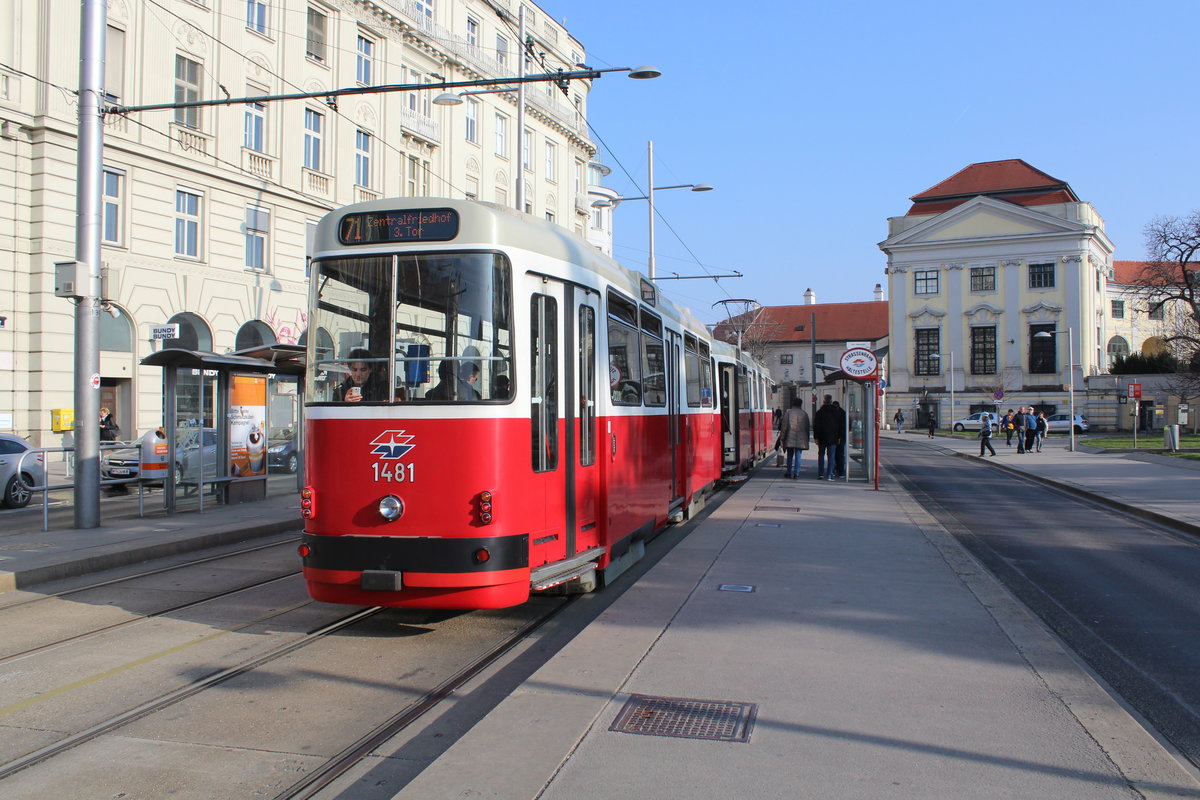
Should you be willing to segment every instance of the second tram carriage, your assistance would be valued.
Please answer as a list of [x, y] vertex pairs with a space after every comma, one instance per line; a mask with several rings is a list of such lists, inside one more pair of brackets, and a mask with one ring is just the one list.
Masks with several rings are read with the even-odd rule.
[[464, 200], [409, 198], [361, 203], [330, 213], [317, 225], [310, 292], [302, 560], [309, 592], [317, 600], [350, 604], [462, 609], [503, 607], [522, 603], [532, 592], [563, 584], [584, 591], [617, 574], [642, 555], [644, 541], [700, 504], [723, 472], [745, 469], [770, 449], [769, 379], [763, 366], [728, 344], [712, 340], [705, 326], [638, 273], [624, 269], [560, 226], [490, 204]]

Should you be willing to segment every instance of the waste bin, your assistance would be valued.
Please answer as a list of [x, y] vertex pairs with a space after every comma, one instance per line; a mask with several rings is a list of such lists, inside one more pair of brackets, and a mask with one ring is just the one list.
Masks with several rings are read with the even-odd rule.
[[1172, 452], [1177, 452], [1180, 448], [1180, 442], [1179, 425], [1168, 425], [1163, 428], [1164, 436], [1164, 449], [1168, 450]]
[[140, 476], [143, 481], [165, 482], [168, 475], [168, 468], [169, 450], [165, 432], [162, 428], [147, 432], [142, 438], [140, 446]]

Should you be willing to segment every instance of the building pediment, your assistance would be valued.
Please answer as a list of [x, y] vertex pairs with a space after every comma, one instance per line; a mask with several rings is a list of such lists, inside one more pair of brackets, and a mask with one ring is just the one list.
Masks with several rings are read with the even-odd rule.
[[1003, 312], [1003, 309], [986, 302], [981, 302], [964, 311], [964, 315], [968, 320], [970, 324], [983, 324], [996, 323]]
[[946, 316], [946, 312], [941, 309], [931, 307], [927, 305], [908, 313], [908, 315], [914, 326], [940, 325], [942, 318]]
[[976, 240], [1010, 239], [1014, 237], [1031, 236], [1077, 235], [1091, 232], [1091, 226], [1047, 214], [1033, 209], [986, 197], [979, 196], [894, 235], [881, 243], [880, 248], [887, 249]]

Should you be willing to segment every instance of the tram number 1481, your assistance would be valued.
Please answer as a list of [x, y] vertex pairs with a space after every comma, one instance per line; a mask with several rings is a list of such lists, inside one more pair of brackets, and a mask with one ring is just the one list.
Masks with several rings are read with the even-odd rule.
[[373, 463], [374, 477], [374, 482], [394, 482], [398, 483], [413, 482], [415, 478], [415, 464], [396, 463], [392, 464], [378, 461]]

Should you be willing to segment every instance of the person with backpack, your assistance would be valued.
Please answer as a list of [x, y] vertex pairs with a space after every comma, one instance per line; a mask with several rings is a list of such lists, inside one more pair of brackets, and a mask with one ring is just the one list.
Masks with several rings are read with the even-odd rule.
[[100, 409], [100, 430], [99, 435], [100, 441], [119, 441], [120, 429], [107, 406]]
[[991, 444], [992, 430], [992, 424], [990, 415], [985, 413], [981, 415], [980, 422], [980, 431], [979, 435], [980, 441], [980, 457], [983, 457], [985, 448], [990, 451], [992, 457], [996, 456], [996, 452]]

